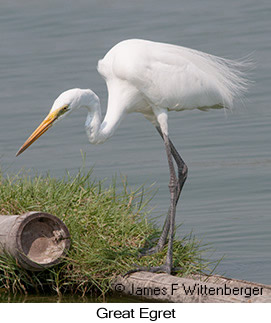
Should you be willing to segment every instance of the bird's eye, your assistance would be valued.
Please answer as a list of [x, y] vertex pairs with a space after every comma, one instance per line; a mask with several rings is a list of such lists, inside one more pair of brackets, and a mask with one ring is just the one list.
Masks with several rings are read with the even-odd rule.
[[62, 115], [68, 111], [69, 109], [69, 105], [68, 104], [63, 106], [58, 110], [58, 117]]

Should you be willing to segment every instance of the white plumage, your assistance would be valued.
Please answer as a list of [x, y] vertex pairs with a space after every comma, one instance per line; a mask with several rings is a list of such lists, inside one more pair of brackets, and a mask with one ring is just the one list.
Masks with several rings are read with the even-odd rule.
[[[125, 88], [128, 86], [132, 95], [137, 94], [141, 100], [145, 100], [150, 106], [158, 106], [170, 110], [188, 110], [198, 108], [226, 107], [231, 108], [233, 103], [233, 98], [241, 94], [246, 88], [247, 83], [239, 69], [243, 67], [243, 63], [238, 62], [221, 58], [191, 49], [174, 45], [143, 40], [134, 39], [121, 42], [112, 48], [98, 64], [98, 71], [106, 80], [108, 87], [109, 95], [116, 93], [116, 87]], [[132, 107], [127, 108], [127, 111], [138, 110], [129, 102]], [[121, 94], [125, 96], [126, 92]], [[114, 87], [114, 91], [110, 90]]]
[[[140, 112], [150, 121], [154, 124], [164, 141], [170, 172], [170, 207], [161, 236], [156, 247], [148, 252], [159, 251], [165, 245], [168, 235], [169, 239], [166, 262], [163, 266], [152, 268], [151, 271], [165, 271], [170, 273], [172, 269], [172, 252], [174, 229], [176, 206], [183, 186], [187, 176], [187, 167], [168, 136], [168, 112], [173, 110], [178, 111], [196, 109], [205, 110], [219, 108], [232, 108], [234, 98], [238, 97], [246, 90], [247, 82], [241, 70], [248, 64], [221, 58], [183, 47], [167, 44], [135, 39], [123, 41], [112, 48], [98, 64], [98, 71], [105, 79], [108, 89], [108, 104], [106, 114], [103, 122], [100, 105], [100, 101], [97, 95], [91, 90], [73, 89], [64, 92], [56, 99], [51, 110], [46, 118], [27, 140], [17, 153], [19, 155], [56, 122], [81, 107], [86, 108], [88, 112], [85, 128], [90, 142], [96, 144], [101, 143], [111, 137], [126, 114], [133, 112]], [[178, 169], [175, 173], [174, 160]]]
[[[227, 108], [232, 108], [234, 99], [241, 96], [246, 89], [248, 83], [242, 71], [250, 63], [225, 59], [198, 51], [180, 46], [137, 39], [131, 39], [120, 42], [112, 48], [98, 64], [98, 71], [105, 79], [108, 90], [108, 103], [105, 118], [101, 120], [101, 115], [100, 101], [97, 95], [91, 90], [72, 89], [64, 92], [56, 99], [49, 114], [53, 120], [49, 124], [44, 132], [54, 123], [66, 116], [70, 112], [84, 106], [88, 111], [88, 116], [86, 122], [86, 132], [91, 143], [101, 143], [111, 137], [126, 114], [133, 112], [140, 112], [157, 127], [161, 127], [163, 133], [168, 134], [167, 121], [168, 112], [174, 110], [176, 111], [198, 109], [205, 111], [210, 109]], [[68, 109], [62, 110], [65, 105]], [[22, 149], [18, 154], [27, 148]]]

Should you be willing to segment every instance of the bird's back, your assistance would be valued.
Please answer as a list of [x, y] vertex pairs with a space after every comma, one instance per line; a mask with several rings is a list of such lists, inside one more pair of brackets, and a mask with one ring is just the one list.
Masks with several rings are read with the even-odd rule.
[[135, 88], [146, 100], [151, 105], [158, 106], [172, 110], [182, 110], [198, 108], [202, 109], [224, 107], [232, 107], [233, 99], [241, 95], [246, 89], [247, 82], [241, 70], [247, 63], [238, 62], [221, 58], [191, 49], [179, 46], [135, 39], [120, 42], [112, 48], [98, 64], [98, 70], [108, 83], [115, 80], [119, 82], [124, 82], [130, 86]]

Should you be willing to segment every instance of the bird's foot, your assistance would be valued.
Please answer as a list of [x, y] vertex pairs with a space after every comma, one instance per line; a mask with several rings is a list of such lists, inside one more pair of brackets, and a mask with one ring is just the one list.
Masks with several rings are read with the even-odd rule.
[[141, 266], [136, 266], [134, 269], [130, 270], [123, 275], [123, 277], [124, 277], [133, 273], [143, 271], [154, 273], [158, 273], [159, 272], [163, 273], [163, 272], [168, 274], [175, 273], [181, 270], [183, 268], [179, 267], [175, 267], [173, 268], [169, 265], [171, 264], [164, 264], [160, 266], [149, 267]]
[[157, 253], [163, 250], [164, 246], [164, 244], [159, 244], [159, 242], [156, 246], [152, 247], [147, 249], [148, 248], [145, 248], [140, 251], [139, 258], [150, 255]]
[[164, 272], [170, 274], [171, 274], [171, 268], [165, 264], [164, 265], [151, 267], [139, 266], [135, 266], [137, 267], [131, 270], [130, 270], [123, 275], [123, 277], [127, 276], [128, 275], [136, 272], [145, 271], [155, 273], [160, 272]]

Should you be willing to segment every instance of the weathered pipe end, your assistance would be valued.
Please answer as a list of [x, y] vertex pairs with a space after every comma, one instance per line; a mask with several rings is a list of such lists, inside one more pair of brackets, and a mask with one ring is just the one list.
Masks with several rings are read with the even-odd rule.
[[59, 263], [67, 253], [70, 247], [71, 242], [70, 238], [70, 234], [67, 227], [60, 219], [53, 215], [42, 212], [30, 212], [22, 215], [0, 215], [0, 252], [8, 253], [14, 257], [23, 268], [34, 271], [40, 271], [50, 267]]

